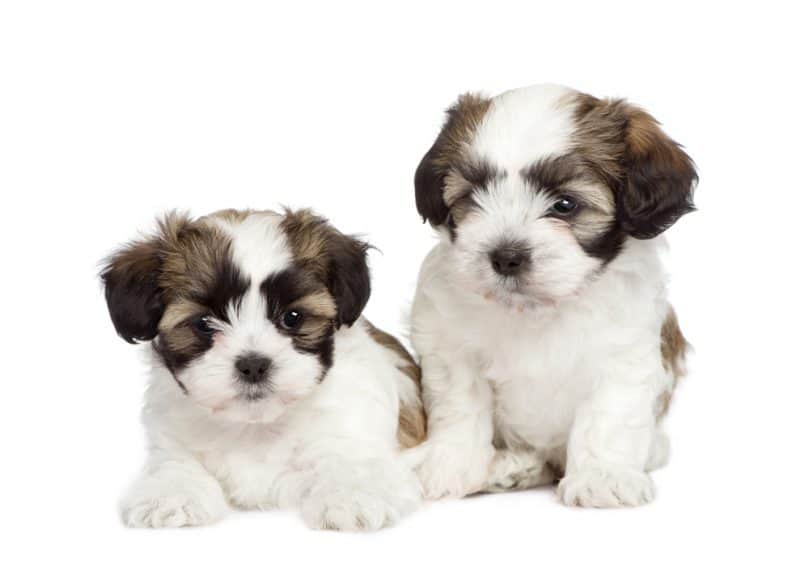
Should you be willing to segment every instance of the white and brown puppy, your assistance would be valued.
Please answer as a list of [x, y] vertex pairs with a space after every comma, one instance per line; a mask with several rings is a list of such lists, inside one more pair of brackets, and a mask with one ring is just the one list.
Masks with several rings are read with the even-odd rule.
[[371, 291], [365, 244], [341, 233], [308, 211], [278, 213], [223, 211], [196, 220], [176, 214], [165, 216], [155, 234], [131, 243], [110, 257], [102, 273], [110, 315], [118, 333], [129, 342], [146, 341], [153, 368], [143, 416], [149, 439], [149, 458], [144, 472], [123, 501], [122, 514], [127, 525], [153, 527], [199, 525], [219, 520], [231, 505], [242, 508], [298, 507], [310, 527], [334, 529], [376, 529], [393, 522], [418, 506], [422, 494], [415, 474], [403, 464], [399, 451], [422, 440], [425, 428], [418, 386], [419, 372], [409, 355], [393, 337], [376, 329], [360, 316]]
[[424, 260], [412, 312], [412, 341], [421, 361], [425, 404], [428, 414], [428, 441], [411, 452], [428, 497], [458, 496], [484, 489], [532, 486], [562, 476], [558, 492], [564, 504], [590, 506], [640, 505], [652, 499], [655, 490], [647, 472], [666, 462], [669, 443], [659, 427], [678, 377], [683, 373], [685, 342], [667, 298], [665, 276], [659, 257], [665, 241], [658, 235], [691, 209], [696, 175], [692, 161], [646, 112], [621, 100], [603, 100], [559, 86], [541, 85], [508, 92], [493, 98], [465, 94], [450, 110], [443, 129], [418, 168], [415, 179], [417, 209], [439, 231], [440, 241]]

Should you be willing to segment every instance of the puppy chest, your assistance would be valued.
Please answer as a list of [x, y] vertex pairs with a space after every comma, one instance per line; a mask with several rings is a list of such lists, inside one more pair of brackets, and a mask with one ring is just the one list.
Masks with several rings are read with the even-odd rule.
[[532, 358], [530, 353], [504, 358], [495, 358], [487, 371], [487, 376], [492, 388], [494, 399], [494, 419], [498, 436], [507, 446], [528, 445], [538, 448], [550, 448], [565, 444], [567, 440], [577, 409], [591, 394], [594, 383], [591, 376], [579, 366], [557, 361], [553, 358], [538, 358], [535, 351]]

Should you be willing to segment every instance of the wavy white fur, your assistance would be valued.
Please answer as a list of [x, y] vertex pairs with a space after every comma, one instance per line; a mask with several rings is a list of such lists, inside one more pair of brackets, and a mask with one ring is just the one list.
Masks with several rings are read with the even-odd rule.
[[[407, 453], [418, 470], [427, 497], [435, 499], [489, 490], [527, 487], [547, 483], [564, 474], [557, 490], [563, 503], [587, 506], [639, 505], [652, 500], [655, 488], [647, 472], [667, 462], [669, 442], [659, 426], [660, 400], [672, 391], [676, 379], [661, 360], [661, 328], [670, 310], [660, 253], [666, 248], [663, 236], [644, 240], [627, 237], [617, 256], [606, 263], [584, 251], [564, 222], [546, 214], [558, 196], [531, 186], [523, 173], [540, 158], [561, 156], [571, 151], [576, 130], [571, 104], [573, 91], [555, 86], [539, 86], [513, 91], [494, 98], [477, 124], [464, 153], [471, 159], [485, 161], [496, 174], [483, 187], [474, 187], [466, 200], [472, 203], [457, 226], [432, 220], [441, 240], [423, 261], [411, 313], [411, 339], [422, 366], [423, 397], [428, 416], [428, 441]], [[496, 274], [487, 253], [502, 243], [518, 243], [532, 253], [531, 266], [517, 280]], [[601, 201], [607, 194], [580, 181], [577, 190]]]
[[[278, 224], [278, 215], [253, 214], [234, 227], [219, 219], [212, 220], [231, 237], [234, 263], [250, 281], [250, 289], [228, 308], [229, 323], [218, 323], [212, 348], [173, 374], [152, 346], [143, 346], [152, 365], [143, 414], [149, 449], [147, 465], [120, 505], [125, 524], [138, 527], [172, 527], [209, 524], [222, 518], [232, 506], [245, 509], [299, 508], [306, 523], [313, 528], [348, 530], [373, 530], [391, 524], [418, 507], [422, 498], [419, 480], [402, 460], [398, 438], [400, 406], [420, 406], [417, 385], [401, 369], [410, 363], [372, 338], [368, 323], [361, 318], [351, 326], [341, 326], [334, 334], [333, 363], [322, 379], [317, 356], [296, 352], [289, 337], [282, 335], [267, 317], [267, 305], [258, 286], [268, 275], [289, 268], [292, 258]], [[247, 388], [234, 379], [233, 361], [241, 354], [254, 350], [273, 357], [272, 392], [255, 399], [245, 398]]]

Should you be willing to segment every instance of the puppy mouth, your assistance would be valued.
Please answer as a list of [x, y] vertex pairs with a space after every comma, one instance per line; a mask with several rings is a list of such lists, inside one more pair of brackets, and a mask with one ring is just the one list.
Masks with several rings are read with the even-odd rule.
[[237, 398], [250, 403], [257, 402], [265, 399], [270, 396], [273, 390], [271, 386], [268, 382], [267, 384], [245, 386], [240, 389], [240, 392]]
[[490, 282], [482, 288], [481, 294], [485, 300], [511, 308], [525, 310], [557, 305], [558, 300], [544, 293], [523, 276], [501, 276], [495, 274], [494, 284]]

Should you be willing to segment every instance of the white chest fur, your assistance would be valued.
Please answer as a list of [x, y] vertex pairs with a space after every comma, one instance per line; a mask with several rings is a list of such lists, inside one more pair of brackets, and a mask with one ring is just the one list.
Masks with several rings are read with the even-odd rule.
[[442, 245], [437, 246], [425, 261], [413, 310], [413, 341], [419, 354], [449, 354], [468, 361], [490, 388], [495, 441], [512, 448], [530, 447], [542, 450], [561, 447], [567, 442], [577, 410], [605, 385], [636, 381], [632, 367], [660, 371], [658, 378], [636, 380], [647, 382], [650, 401], [666, 386], [659, 362], [660, 327], [666, 312], [665, 278], [657, 256], [663, 240], [628, 243], [629, 255], [622, 255], [578, 295], [555, 306], [507, 307], [451, 285], [457, 278], [443, 276]]

